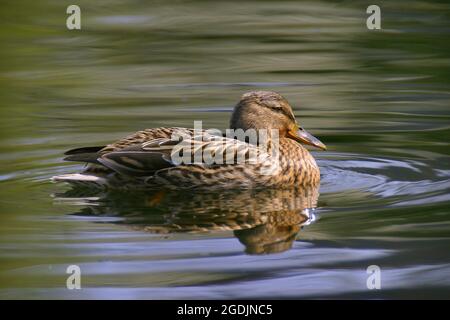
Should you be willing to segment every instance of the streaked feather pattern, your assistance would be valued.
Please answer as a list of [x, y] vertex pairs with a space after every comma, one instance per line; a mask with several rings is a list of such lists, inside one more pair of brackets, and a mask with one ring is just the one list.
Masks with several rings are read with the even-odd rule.
[[[104, 188], [127, 189], [160, 187], [177, 188], [221, 188], [225, 187], [234, 188], [276, 187], [280, 188], [296, 186], [317, 185], [320, 180], [319, 168], [310, 153], [300, 144], [284, 135], [279, 136], [278, 153], [273, 153], [275, 149], [270, 138], [267, 151], [260, 146], [235, 139], [213, 134], [208, 131], [176, 127], [160, 127], [139, 131], [104, 147], [91, 147], [72, 149], [65, 153], [67, 161], [77, 161], [89, 163], [81, 174], [56, 176], [53, 181], [63, 181], [78, 185], [88, 185]], [[285, 99], [273, 92], [260, 92], [245, 93], [233, 112], [230, 129], [269, 129], [278, 128], [280, 134], [297, 125], [291, 108]]]
[[[176, 128], [157, 128], [142, 131], [92, 153], [81, 152], [73, 154], [68, 160], [92, 162], [81, 175], [74, 176], [66, 175], [54, 177], [55, 181], [64, 181], [74, 184], [91, 184], [97, 187], [101, 185], [112, 188], [124, 188], [149, 187], [163, 185], [170, 188], [217, 187], [230, 186], [244, 188], [249, 188], [257, 186], [285, 186], [313, 184], [319, 180], [319, 172], [314, 160], [306, 149], [294, 141], [284, 138], [280, 138], [279, 166], [273, 165], [277, 163], [269, 153], [255, 145], [229, 138], [210, 134], [206, 131], [196, 132], [192, 129]], [[173, 156], [181, 151], [183, 147], [192, 151], [188, 156], [184, 156], [191, 159], [191, 164], [174, 163]], [[199, 162], [194, 161], [196, 154], [209, 155], [222, 161], [206, 162], [201, 157]], [[264, 170], [274, 170], [273, 174], [260, 174]], [[242, 162], [236, 163], [237, 158]], [[92, 179], [93, 175], [99, 179]], [[182, 136], [180, 139], [171, 139]]]

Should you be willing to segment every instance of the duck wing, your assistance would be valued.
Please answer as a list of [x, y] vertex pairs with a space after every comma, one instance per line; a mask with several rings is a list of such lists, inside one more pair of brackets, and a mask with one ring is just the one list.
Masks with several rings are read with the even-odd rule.
[[157, 171], [164, 169], [177, 168], [192, 168], [192, 170], [207, 169], [217, 169], [224, 166], [239, 164], [255, 164], [262, 160], [265, 161], [269, 158], [268, 154], [261, 150], [256, 146], [238, 140], [210, 134], [202, 132], [198, 135], [186, 135], [181, 137], [161, 138], [155, 139], [148, 141], [115, 151], [109, 152], [100, 156], [97, 161], [106, 167], [121, 174], [132, 176], [151, 176]]
[[[158, 170], [174, 166], [170, 156], [172, 148], [180, 142], [165, 138], [158, 138], [142, 143], [137, 144], [114, 151], [105, 153], [97, 158], [97, 162], [106, 167], [120, 174], [131, 176], [149, 176]], [[149, 144], [153, 146], [151, 149], [145, 148]]]
[[158, 128], [152, 128], [140, 131], [139, 131], [106, 146], [84, 147], [68, 150], [63, 154], [67, 156], [62, 160], [70, 161], [90, 163], [98, 165], [103, 165], [99, 160], [99, 158], [108, 153], [120, 151], [129, 151], [133, 150], [137, 152], [140, 144], [161, 138], [166, 138], [170, 139], [173, 135], [192, 135], [194, 130], [193, 129], [174, 127], [162, 127]]
[[166, 176], [175, 176], [182, 175], [184, 179], [193, 176], [200, 180], [208, 176], [213, 176], [217, 173], [222, 173], [230, 179], [233, 172], [233, 167], [237, 168], [251, 164], [270, 163], [269, 154], [257, 146], [245, 142], [215, 134], [210, 134], [207, 130], [197, 131], [193, 129], [177, 128], [155, 128], [138, 132], [103, 148], [97, 147], [80, 148], [69, 151], [65, 160], [86, 162], [94, 164], [88, 166], [84, 173], [93, 173], [105, 170], [127, 176], [135, 177]]

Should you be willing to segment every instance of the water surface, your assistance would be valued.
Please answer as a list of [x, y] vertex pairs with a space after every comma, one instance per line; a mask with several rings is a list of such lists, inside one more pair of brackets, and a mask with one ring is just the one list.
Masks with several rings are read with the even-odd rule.
[[[0, 297], [40, 299], [108, 298], [450, 298], [450, 245], [449, 78], [449, 6], [443, 2], [403, 1], [381, 3], [383, 31], [368, 31], [365, 25], [367, 2], [230, 1], [219, 3], [200, 1], [168, 3], [77, 1], [82, 10], [82, 31], [68, 31], [65, 27], [65, 3], [47, 0], [3, 3], [1, 13], [0, 90]], [[101, 145], [143, 128], [161, 126], [193, 126], [193, 120], [202, 120], [205, 127], [225, 129], [233, 106], [244, 92], [260, 89], [278, 91], [290, 101], [300, 124], [328, 145], [329, 152], [313, 152], [322, 170], [321, 190], [286, 191], [276, 190], [250, 191], [143, 193], [130, 194], [75, 192], [69, 186], [49, 183], [50, 176], [79, 171], [83, 165], [61, 162], [64, 150], [87, 145]], [[66, 268], [74, 263], [82, 269], [82, 290], [66, 290]], [[382, 277], [382, 290], [367, 290], [367, 266], [379, 265]]]

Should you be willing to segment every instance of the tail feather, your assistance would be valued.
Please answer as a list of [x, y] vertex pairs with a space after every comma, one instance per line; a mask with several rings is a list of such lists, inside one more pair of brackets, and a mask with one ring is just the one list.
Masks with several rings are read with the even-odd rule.
[[85, 162], [89, 163], [102, 164], [98, 161], [99, 155], [96, 153], [75, 153], [77, 154], [68, 155], [62, 160], [67, 161]]
[[106, 147], [104, 146], [96, 146], [94, 147], [87, 147], [77, 148], [69, 150], [64, 153], [66, 155], [71, 155], [83, 153], [96, 153]]
[[67, 156], [62, 160], [69, 161], [73, 161], [100, 164], [97, 159], [99, 158], [99, 151], [103, 149], [105, 147], [103, 146], [98, 146], [94, 147], [85, 147], [73, 149], [69, 150], [64, 153]]
[[51, 180], [54, 182], [66, 182], [76, 186], [85, 186], [90, 187], [103, 188], [107, 187], [107, 180], [103, 177], [90, 174], [77, 173], [73, 174], [66, 174], [52, 177]]

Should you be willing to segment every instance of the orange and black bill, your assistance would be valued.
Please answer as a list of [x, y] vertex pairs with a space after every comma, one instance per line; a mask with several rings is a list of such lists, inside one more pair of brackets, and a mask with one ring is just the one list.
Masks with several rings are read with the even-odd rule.
[[297, 127], [287, 132], [287, 136], [292, 139], [300, 143], [313, 146], [323, 150], [327, 149], [325, 145], [318, 139], [312, 135], [302, 128]]

